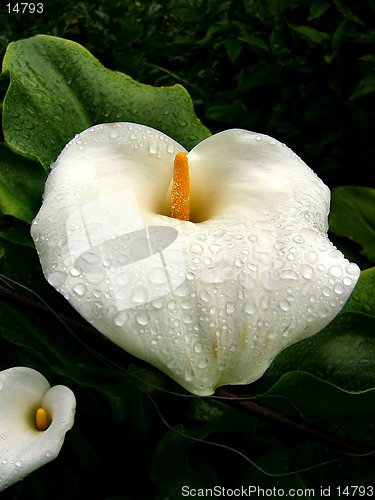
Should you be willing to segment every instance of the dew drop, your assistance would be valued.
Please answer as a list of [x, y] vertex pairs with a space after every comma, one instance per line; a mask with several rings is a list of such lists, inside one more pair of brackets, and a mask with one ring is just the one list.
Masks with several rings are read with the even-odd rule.
[[58, 287], [62, 285], [63, 285], [66, 280], [67, 276], [65, 272], [55, 271], [56, 272], [52, 272], [48, 277], [48, 282], [54, 287]]
[[334, 286], [334, 292], [338, 295], [342, 295], [340, 294], [344, 293], [344, 287], [339, 283]]
[[318, 256], [316, 252], [314, 251], [309, 251], [305, 253], [305, 257], [306, 261], [310, 263], [314, 263], [317, 260]]
[[90, 252], [86, 252], [80, 256], [80, 259], [82, 259], [88, 263], [86, 264], [93, 265], [97, 264], [100, 262], [100, 258], [97, 254]]
[[174, 310], [176, 307], [176, 301], [172, 300], [168, 302], [167, 306], [169, 310]]
[[243, 266], [244, 263], [240, 257], [236, 257], [234, 262], [235, 266], [239, 268]]
[[136, 314], [136, 320], [140, 325], [144, 326], [148, 324], [150, 320], [148, 313], [144, 311], [142, 311]]
[[201, 291], [199, 295], [200, 295], [201, 300], [204, 302], [208, 302], [210, 299], [210, 295], [209, 293], [205, 291]]
[[192, 368], [189, 366], [187, 366], [184, 371], [184, 378], [187, 382], [191, 382], [194, 378], [194, 374]]
[[186, 312], [184, 314], [183, 312], [182, 319], [183, 323], [187, 324], [191, 324], [193, 322], [193, 318], [191, 314]]
[[256, 312], [257, 308], [256, 303], [253, 301], [249, 300], [245, 303], [244, 310], [246, 314], [252, 315]]
[[285, 248], [285, 243], [282, 241], [276, 241], [274, 245], [275, 249], [278, 250], [283, 250], [281, 249]]
[[125, 312], [125, 311], [121, 311], [115, 316], [114, 321], [114, 323], [118, 326], [122, 326], [128, 321], [129, 317], [128, 313]]
[[164, 305], [164, 301], [160, 298], [156, 299], [152, 302], [153, 307], [158, 310], [162, 309]]
[[77, 283], [73, 288], [73, 290], [77, 295], [82, 296], [86, 293], [87, 288], [86, 287], [83, 283]]
[[80, 276], [82, 272], [82, 270], [78, 267], [73, 267], [70, 272], [71, 275], [75, 277]]
[[209, 249], [213, 254], [217, 254], [218, 253], [222, 250], [222, 246], [217, 244], [213, 244], [215, 243], [209, 245]]
[[304, 239], [300, 236], [298, 236], [298, 235], [294, 237], [293, 240], [296, 243], [300, 244], [304, 243]]
[[227, 314], [233, 314], [235, 310], [235, 304], [232, 302], [228, 302], [226, 306], [226, 310]]
[[195, 345], [194, 343], [194, 351], [197, 353], [201, 353], [203, 349], [202, 350], [202, 345], [200, 343], [196, 343]]
[[345, 277], [343, 280], [344, 285], [347, 286], [351, 286], [352, 284], [352, 279], [348, 277]]
[[196, 254], [202, 254], [203, 250], [203, 248], [200, 244], [196, 243], [197, 244], [193, 244], [190, 249], [191, 249], [192, 252]]
[[340, 266], [334, 265], [329, 268], [329, 273], [334, 277], [341, 277], [342, 273], [342, 270]]
[[290, 305], [288, 301], [286, 300], [281, 300], [279, 303], [279, 307], [284, 311], [288, 311], [290, 307]]
[[150, 154], [155, 154], [157, 151], [157, 143], [155, 141], [151, 140], [150, 141], [149, 146], [149, 150]]
[[357, 265], [353, 263], [349, 263], [345, 268], [348, 274], [353, 275], [358, 274], [359, 269]]
[[301, 272], [302, 276], [306, 279], [310, 279], [313, 278], [314, 274], [314, 271], [312, 267], [306, 264], [303, 264], [301, 267]]
[[298, 276], [296, 272], [291, 270], [282, 270], [280, 273], [280, 275], [281, 279], [285, 279], [298, 280]]

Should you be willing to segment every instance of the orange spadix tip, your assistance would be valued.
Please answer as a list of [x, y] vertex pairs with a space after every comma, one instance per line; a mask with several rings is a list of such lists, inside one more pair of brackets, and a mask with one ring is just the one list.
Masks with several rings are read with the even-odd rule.
[[49, 421], [47, 413], [45, 409], [41, 407], [37, 409], [35, 416], [36, 426], [37, 430], [41, 431], [45, 431], [49, 426]]
[[186, 153], [180, 152], [176, 156], [174, 162], [174, 168], [171, 192], [171, 203], [170, 216], [182, 220], [189, 220], [190, 212], [190, 178], [188, 161]]

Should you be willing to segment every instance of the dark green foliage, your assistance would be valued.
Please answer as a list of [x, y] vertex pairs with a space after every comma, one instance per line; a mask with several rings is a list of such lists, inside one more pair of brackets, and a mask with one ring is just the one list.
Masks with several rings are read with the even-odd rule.
[[374, 65], [375, 15], [373, 3], [369, 1], [353, 2], [342, 0], [272, 0], [265, 2], [261, 0], [180, 0], [124, 2], [114, 0], [64, 1], [48, 0], [43, 16], [7, 14], [3, 8], [0, 19], [0, 28], [3, 51], [9, 41], [39, 33], [57, 35], [80, 42], [96, 56], [105, 66], [125, 72], [138, 81], [155, 85], [181, 83], [191, 93], [198, 115], [213, 132], [226, 128], [237, 127], [268, 133], [285, 142], [303, 158], [330, 186], [352, 183], [351, 170], [355, 168], [358, 185], [367, 185], [368, 169], [375, 155], [370, 133], [374, 126], [374, 100], [375, 80]]

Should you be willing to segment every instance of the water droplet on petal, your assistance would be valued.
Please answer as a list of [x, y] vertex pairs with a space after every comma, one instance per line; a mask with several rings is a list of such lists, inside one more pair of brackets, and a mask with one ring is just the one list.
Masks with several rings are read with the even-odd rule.
[[233, 314], [235, 310], [235, 304], [232, 302], [228, 302], [226, 306], [226, 310], [227, 314]]
[[116, 129], [112, 129], [109, 134], [109, 136], [111, 139], [115, 139], [118, 138], [118, 134], [119, 135], [117, 130]]
[[78, 267], [73, 267], [70, 272], [71, 275], [75, 277], [80, 276], [82, 272], [82, 270]]
[[194, 373], [191, 367], [189, 366], [187, 366], [184, 371], [184, 378], [187, 382], [191, 382], [194, 378]]
[[286, 300], [281, 300], [279, 303], [279, 307], [284, 311], [288, 311], [290, 307], [290, 305], [288, 301]]
[[200, 343], [196, 343], [195, 345], [194, 343], [194, 351], [197, 353], [201, 353], [203, 349], [202, 350], [202, 345]]
[[87, 288], [86, 287], [83, 283], [77, 283], [73, 288], [73, 290], [77, 295], [82, 296], [86, 293]]
[[280, 273], [281, 280], [282, 279], [287, 279], [294, 280], [298, 280], [298, 276], [296, 272], [292, 270], [282, 270]]
[[345, 268], [348, 274], [353, 275], [357, 274], [359, 273], [359, 269], [357, 265], [353, 263], [349, 263]]
[[304, 243], [304, 239], [300, 236], [298, 235], [294, 237], [293, 240], [296, 243], [300, 244]]
[[342, 270], [340, 266], [334, 265], [329, 268], [329, 272], [333, 277], [337, 277], [337, 278], [342, 276]]
[[144, 326], [148, 324], [150, 320], [149, 316], [147, 312], [142, 311], [136, 314], [136, 320], [140, 325]]
[[129, 318], [129, 314], [124, 311], [120, 311], [115, 317], [114, 319], [114, 323], [118, 326], [122, 326], [126, 323]]
[[47, 278], [49, 283], [54, 287], [58, 287], [62, 285], [63, 285], [66, 280], [67, 276], [65, 272], [55, 271], [56, 272], [52, 272]]
[[316, 252], [314, 251], [309, 251], [305, 253], [305, 257], [306, 261], [310, 263], [314, 263], [317, 260], [318, 256]]
[[312, 267], [306, 264], [303, 264], [301, 267], [301, 272], [302, 276], [306, 279], [311, 279], [314, 275], [314, 271]]
[[182, 321], [186, 324], [191, 324], [193, 322], [193, 318], [191, 314], [186, 312], [182, 315]]
[[344, 285], [347, 286], [351, 286], [352, 284], [352, 279], [348, 277], [345, 277], [343, 280]]
[[255, 302], [251, 300], [248, 300], [245, 304], [244, 309], [245, 313], [251, 315], [255, 313], [257, 309], [257, 306]]
[[339, 295], [342, 295], [340, 294], [344, 293], [344, 287], [339, 283], [334, 286], [334, 292]]

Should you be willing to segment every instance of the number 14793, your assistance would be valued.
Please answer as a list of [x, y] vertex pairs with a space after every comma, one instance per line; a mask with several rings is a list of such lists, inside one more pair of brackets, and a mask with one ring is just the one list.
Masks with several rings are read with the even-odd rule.
[[13, 5], [10, 3], [6, 4], [7, 9], [9, 14], [13, 13], [18, 14], [35, 14], [33, 13], [39, 14], [43, 13], [44, 6], [42, 2], [37, 3], [19, 2], [18, 2]]

